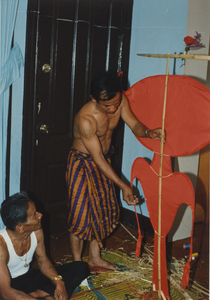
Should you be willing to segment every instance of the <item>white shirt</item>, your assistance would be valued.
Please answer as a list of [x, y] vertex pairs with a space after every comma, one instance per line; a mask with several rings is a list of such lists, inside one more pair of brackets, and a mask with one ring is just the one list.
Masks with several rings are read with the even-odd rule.
[[[14, 278], [24, 274], [28, 271], [30, 266], [29, 265], [32, 260], [35, 250], [37, 246], [37, 240], [36, 236], [34, 232], [32, 232], [30, 236], [31, 240], [31, 246], [30, 248], [26, 254], [22, 256], [18, 256], [16, 253], [11, 240], [6, 230], [6, 228], [5, 228], [1, 230], [0, 229], [0, 234], [4, 239], [7, 245], [8, 250], [9, 254], [9, 260], [8, 265], [7, 265], [12, 279], [13, 278]], [[27, 265], [27, 267], [24, 267], [25, 262]]]

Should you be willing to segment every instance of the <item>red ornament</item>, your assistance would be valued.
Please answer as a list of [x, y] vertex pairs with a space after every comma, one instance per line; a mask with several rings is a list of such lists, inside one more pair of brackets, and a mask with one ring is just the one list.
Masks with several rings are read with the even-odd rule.
[[196, 43], [195, 39], [189, 36], [187, 36], [184, 38], [184, 42], [188, 45], [192, 45]]

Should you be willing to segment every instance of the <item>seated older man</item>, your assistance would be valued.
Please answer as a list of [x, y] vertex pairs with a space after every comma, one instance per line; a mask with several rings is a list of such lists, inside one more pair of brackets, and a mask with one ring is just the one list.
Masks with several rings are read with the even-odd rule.
[[[1, 298], [6, 300], [15, 299], [27, 300], [29, 299], [66, 300], [70, 298], [75, 289], [88, 275], [88, 269], [84, 263], [80, 261], [54, 267], [46, 255], [43, 231], [41, 227], [41, 222], [42, 214], [36, 211], [36, 207], [33, 201], [29, 199], [28, 195], [24, 192], [15, 194], [4, 201], [1, 206], [1, 216], [6, 228], [0, 231], [0, 292]], [[30, 268], [30, 263], [35, 253], [39, 269]]]

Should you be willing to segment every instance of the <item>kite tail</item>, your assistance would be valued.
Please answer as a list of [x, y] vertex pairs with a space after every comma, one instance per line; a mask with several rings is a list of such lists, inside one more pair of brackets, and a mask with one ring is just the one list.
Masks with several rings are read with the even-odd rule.
[[190, 262], [190, 259], [189, 259], [185, 266], [183, 271], [182, 282], [181, 288], [184, 288], [185, 291], [187, 286], [188, 286], [189, 278]]
[[135, 256], [136, 258], [140, 256], [141, 248], [141, 243], [142, 239], [140, 227], [137, 213], [136, 209], [136, 205], [134, 205], [134, 206], [136, 217], [138, 228], [138, 238], [136, 246], [136, 251]]
[[181, 288], [184, 288], [185, 291], [187, 286], [188, 286], [189, 280], [190, 264], [192, 257], [192, 230], [191, 232], [191, 237], [190, 250], [189, 259], [186, 264], [183, 271], [182, 282]]
[[193, 206], [192, 213], [193, 217], [192, 220], [192, 224], [191, 237], [190, 248], [189, 259], [186, 264], [183, 271], [182, 282], [181, 288], [184, 288], [185, 291], [187, 286], [188, 286], [189, 280], [190, 264], [190, 263], [192, 259], [192, 248], [193, 232], [194, 216], [194, 208]]

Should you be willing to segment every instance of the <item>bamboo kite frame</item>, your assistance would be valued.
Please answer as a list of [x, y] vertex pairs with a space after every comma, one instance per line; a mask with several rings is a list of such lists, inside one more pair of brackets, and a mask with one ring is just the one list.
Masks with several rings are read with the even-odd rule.
[[169, 61], [169, 57], [167, 58], [166, 77], [165, 82], [164, 99], [163, 108], [162, 125], [161, 136], [160, 149], [160, 153], [159, 172], [159, 194], [158, 219], [158, 278], [159, 294], [158, 292], [159, 298], [161, 298], [161, 267], [160, 269], [161, 263], [161, 217], [162, 189], [162, 171], [163, 151], [163, 138], [164, 134], [165, 116], [166, 107], [167, 89], [168, 79]]
[[210, 56], [201, 55], [175, 54], [171, 54], [167, 53], [169, 54], [136, 54], [139, 56], [149, 57], [160, 58], [167, 58], [166, 77], [165, 83], [164, 98], [163, 108], [162, 125], [161, 135], [162, 135], [160, 143], [160, 152], [159, 173], [159, 193], [158, 224], [158, 288], [159, 286], [158, 296], [161, 300], [161, 247], [161, 216], [162, 184], [162, 171], [163, 149], [163, 136], [164, 132], [165, 116], [166, 105], [167, 91], [168, 78], [169, 60], [171, 58], [191, 59], [200, 60], [205, 60], [210, 61]]
[[183, 54], [136, 54], [139, 56], [149, 57], [162, 58], [176, 58], [187, 59], [204, 60], [208, 60], [208, 61], [210, 60], [210, 56], [203, 55], [199, 55]]

